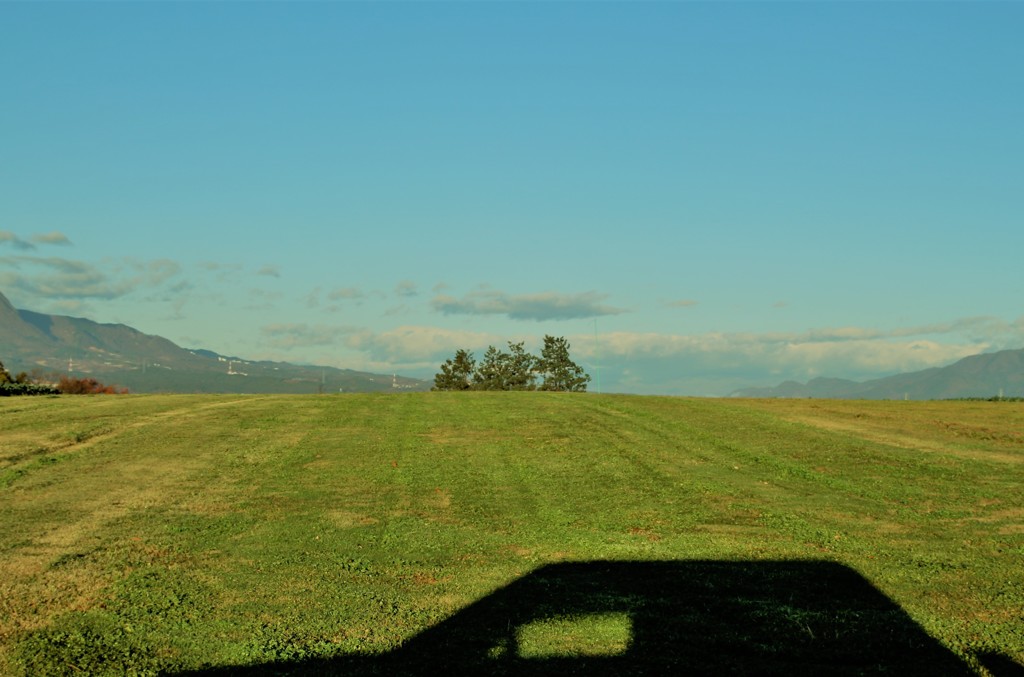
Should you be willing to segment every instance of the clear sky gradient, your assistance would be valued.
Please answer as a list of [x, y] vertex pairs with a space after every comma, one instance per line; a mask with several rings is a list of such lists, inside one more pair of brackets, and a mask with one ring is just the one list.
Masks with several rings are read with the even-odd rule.
[[250, 358], [322, 364], [429, 378], [454, 350], [522, 340], [537, 351], [544, 333], [569, 337], [576, 358], [611, 392], [724, 395], [739, 387], [829, 376], [863, 379], [944, 364], [977, 352], [1024, 347], [1024, 3], [370, 2], [251, 3], [247, 2], [0, 2], [0, 289], [17, 307], [124, 323], [187, 346]]

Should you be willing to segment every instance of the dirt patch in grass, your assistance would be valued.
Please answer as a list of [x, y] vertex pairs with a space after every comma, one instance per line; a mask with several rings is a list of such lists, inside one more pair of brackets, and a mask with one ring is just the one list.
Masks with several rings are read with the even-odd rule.
[[452, 501], [452, 497], [449, 491], [439, 488], [435, 488], [430, 502], [432, 506], [439, 509], [446, 510], [450, 508]]
[[1024, 508], [1010, 508], [1006, 509], [1000, 510], [988, 514], [983, 517], [971, 518], [976, 521], [983, 522], [994, 522], [1008, 520], [1017, 520], [1024, 521]]
[[498, 434], [493, 430], [446, 426], [438, 426], [425, 433], [421, 433], [419, 436], [438, 446], [471, 446], [482, 442], [491, 444], [508, 438], [504, 435]]
[[[0, 585], [0, 643], [6, 643], [17, 634], [40, 629], [50, 624], [55, 616], [70, 611], [84, 611], [91, 608], [101, 600], [110, 581], [96, 564], [87, 562], [73, 567], [66, 567], [47, 573], [44, 585], [40, 585], [37, 579], [21, 577], [4, 580]], [[13, 561], [13, 568], [17, 569], [26, 562]]]
[[230, 514], [238, 511], [237, 505], [223, 498], [209, 497], [196, 497], [179, 503], [182, 510], [198, 515], [214, 517]]
[[413, 583], [420, 586], [435, 585], [441, 581], [433, 575], [427, 572], [417, 572], [413, 574], [412, 579]]
[[627, 530], [629, 534], [642, 537], [651, 542], [661, 541], [662, 537], [652, 530], [647, 528], [634, 526]]
[[961, 521], [961, 525], [968, 526], [986, 525], [990, 527], [994, 527], [999, 535], [1014, 535], [1024, 533], [1024, 508], [1010, 508], [994, 511], [980, 516], [970, 517]]
[[505, 550], [518, 557], [527, 558], [533, 557], [534, 553], [533, 549], [513, 544], [506, 546]]
[[989, 427], [938, 420], [933, 423], [944, 433], [957, 437], [962, 437], [976, 440], [989, 441], [1012, 446], [1024, 446], [1024, 433], [1020, 433], [994, 429]]
[[755, 525], [713, 523], [699, 524], [695, 528], [695, 532], [742, 537], [747, 535], [752, 536], [758, 535], [764, 532], [764, 527]]
[[333, 526], [343, 529], [348, 529], [358, 527], [368, 526], [379, 523], [378, 519], [366, 514], [351, 511], [341, 510], [332, 510], [327, 513], [328, 519]]

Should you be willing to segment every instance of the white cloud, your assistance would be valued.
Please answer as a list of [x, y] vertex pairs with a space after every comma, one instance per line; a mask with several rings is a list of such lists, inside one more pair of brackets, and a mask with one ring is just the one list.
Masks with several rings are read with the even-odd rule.
[[263, 336], [269, 339], [269, 345], [282, 349], [330, 345], [340, 345], [344, 336], [355, 330], [351, 327], [322, 325], [310, 325], [303, 323], [280, 323], [262, 326], [260, 330]]
[[196, 265], [202, 273], [213, 274], [220, 286], [238, 283], [242, 276], [244, 270], [244, 266], [240, 264], [228, 263], [223, 263], [212, 261], [203, 261]]
[[357, 287], [347, 287], [333, 290], [327, 294], [328, 299], [333, 301], [346, 300], [357, 300], [365, 298], [366, 294], [362, 290]]
[[257, 276], [264, 276], [277, 278], [281, 277], [279, 266], [268, 264], [258, 269], [256, 273]]
[[48, 308], [51, 313], [59, 315], [79, 316], [85, 313], [89, 307], [85, 302], [78, 300], [62, 300], [51, 303]]
[[356, 332], [346, 338], [345, 343], [349, 348], [367, 353], [373, 359], [380, 362], [411, 363], [446, 359], [458, 348], [477, 349], [482, 346], [502, 343], [503, 339], [492, 334], [419, 326], [401, 326], [384, 332], [374, 332], [367, 330]]
[[176, 263], [166, 259], [147, 261], [125, 259], [105, 262], [102, 267], [87, 262], [55, 257], [22, 256], [0, 257], [0, 287], [15, 290], [29, 302], [38, 303], [72, 299], [114, 299], [126, 296], [140, 290], [157, 288], [180, 274], [182, 268]]
[[148, 261], [142, 261], [135, 259], [125, 259], [125, 262], [130, 270], [136, 274], [132, 280], [134, 284], [144, 284], [156, 286], [180, 274], [183, 270], [178, 263], [168, 259], [160, 259]]
[[855, 330], [851, 329], [846, 332], [817, 331], [800, 334], [768, 333], [764, 334], [742, 333], [712, 333], [692, 336], [620, 332], [599, 335], [596, 349], [594, 336], [579, 336], [576, 340], [583, 352], [590, 355], [599, 352], [604, 355], [626, 358], [697, 358], [714, 361], [721, 366], [734, 366], [758, 364], [807, 368], [827, 362], [841, 363], [844, 373], [853, 368], [875, 372], [897, 370], [912, 367], [923, 368], [982, 351], [988, 344], [946, 344], [928, 340], [899, 340], [877, 335], [868, 330], [860, 330], [866, 335], [854, 338]]
[[25, 251], [35, 249], [35, 246], [30, 242], [23, 240], [13, 233], [9, 231], [0, 231], [0, 244], [7, 244], [16, 249]]
[[210, 261], [204, 261], [197, 264], [199, 268], [209, 272], [237, 272], [243, 269], [240, 264], [227, 264]]
[[39, 234], [32, 236], [31, 240], [35, 243], [41, 244], [60, 245], [64, 246], [71, 245], [71, 241], [63, 234], [59, 232], [54, 231], [46, 234]]
[[398, 296], [405, 297], [412, 297], [418, 295], [418, 291], [416, 283], [409, 280], [403, 280], [396, 285], [395, 292]]
[[0, 271], [0, 284], [6, 287], [14, 288], [31, 297], [42, 299], [96, 298], [109, 299], [120, 297], [133, 290], [131, 280], [117, 279], [91, 264], [63, 259], [19, 256], [21, 257], [0, 257], [0, 268], [10, 268], [14, 270]]
[[437, 295], [432, 302], [434, 309], [446, 315], [460, 314], [477, 315], [503, 315], [515, 320], [560, 320], [581, 319], [625, 313], [624, 309], [609, 306], [602, 303], [609, 296], [592, 291], [574, 294], [564, 294], [548, 292], [534, 294], [512, 295], [499, 291], [479, 290], [468, 294], [461, 299], [446, 295]]

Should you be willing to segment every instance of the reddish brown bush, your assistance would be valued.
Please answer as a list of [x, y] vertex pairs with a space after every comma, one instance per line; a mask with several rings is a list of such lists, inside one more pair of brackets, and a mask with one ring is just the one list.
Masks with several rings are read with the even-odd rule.
[[111, 385], [105, 385], [92, 378], [74, 378], [62, 375], [56, 388], [63, 394], [126, 394], [128, 389], [120, 389]]

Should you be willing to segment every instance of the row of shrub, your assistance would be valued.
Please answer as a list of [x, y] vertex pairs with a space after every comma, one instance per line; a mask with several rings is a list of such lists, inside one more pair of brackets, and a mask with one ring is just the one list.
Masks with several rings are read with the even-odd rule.
[[977, 401], [1000, 402], [1020, 402], [1024, 401], [1024, 397], [1012, 396], [994, 396], [990, 397], [975, 397], [949, 398], [956, 401]]
[[7, 396], [32, 395], [52, 395], [61, 394], [58, 389], [50, 385], [30, 383], [5, 382], [0, 384], [0, 397]]

